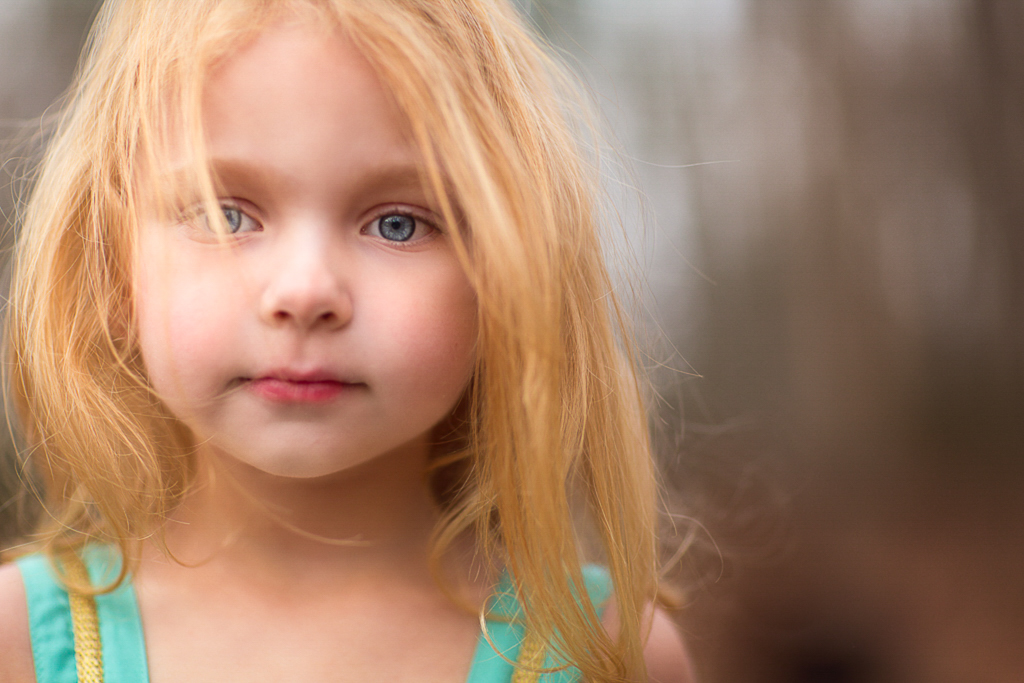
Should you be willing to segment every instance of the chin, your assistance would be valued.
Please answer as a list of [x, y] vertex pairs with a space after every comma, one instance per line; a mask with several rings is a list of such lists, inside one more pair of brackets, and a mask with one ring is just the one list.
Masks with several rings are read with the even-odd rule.
[[293, 451], [287, 454], [272, 455], [262, 458], [246, 458], [243, 462], [250, 467], [267, 475], [288, 479], [303, 480], [312, 480], [328, 477], [342, 473], [358, 466], [370, 458], [363, 460], [340, 460], [336, 457], [312, 458], [307, 452], [296, 458], [296, 453]]
[[282, 451], [262, 452], [250, 450], [247, 457], [236, 457], [222, 451], [222, 456], [269, 476], [295, 480], [312, 480], [328, 478], [357, 470], [363, 466], [386, 457], [391, 451], [383, 453], [346, 453], [343, 448], [323, 450], [308, 446], [294, 446]]

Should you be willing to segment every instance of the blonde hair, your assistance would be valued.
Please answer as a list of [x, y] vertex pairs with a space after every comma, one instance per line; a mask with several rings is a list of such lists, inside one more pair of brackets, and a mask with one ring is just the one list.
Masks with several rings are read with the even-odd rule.
[[[96, 20], [77, 79], [38, 175], [18, 241], [8, 323], [10, 382], [32, 465], [46, 483], [40, 542], [50, 553], [98, 539], [120, 546], [126, 573], [137, 563], [139, 542], [157, 531], [187, 489], [195, 472], [189, 433], [167, 411], [149, 385], [132, 332], [131, 281], [140, 174], [154, 175], [166, 162], [168, 145], [183, 143], [203, 160], [200, 107], [203, 80], [213, 63], [279, 16], [283, 7], [308, 9], [348, 36], [370, 63], [406, 118], [423, 159], [423, 177], [449, 225], [469, 226], [452, 237], [479, 300], [478, 362], [456, 433], [460, 447], [437, 461], [458, 471], [443, 499], [444, 514], [435, 534], [435, 561], [464, 533], [473, 533], [485, 555], [508, 569], [525, 604], [525, 622], [592, 682], [643, 678], [642, 613], [657, 592], [656, 488], [643, 402], [641, 377], [603, 259], [599, 236], [599, 173], [585, 117], [573, 83], [506, 2], [493, 0], [122, 0], [106, 2]], [[617, 642], [608, 638], [585, 594], [580, 562], [596, 558], [609, 568], [621, 625]], [[215, 180], [202, 162], [192, 170], [207, 203], [215, 203]], [[585, 536], [598, 538], [595, 557], [585, 558]]]

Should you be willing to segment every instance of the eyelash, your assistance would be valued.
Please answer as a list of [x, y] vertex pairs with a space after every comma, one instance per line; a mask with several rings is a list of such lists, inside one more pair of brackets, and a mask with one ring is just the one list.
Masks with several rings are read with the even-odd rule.
[[[234, 230], [230, 230], [230, 234], [236, 235], [251, 232], [261, 232], [263, 227], [258, 221], [241, 208], [233, 204], [221, 203], [220, 206], [221, 210], [225, 215], [225, 220], [227, 220], [227, 211], [233, 211], [238, 213], [239, 217], [239, 227]], [[254, 226], [254, 229], [244, 231], [240, 228], [245, 224], [246, 220], [251, 221]], [[232, 221], [228, 220], [229, 228]]]
[[[359, 229], [360, 233], [376, 238], [392, 246], [399, 247], [407, 247], [429, 238], [431, 233], [439, 231], [435, 223], [412, 211], [393, 208], [379, 213]], [[219, 204], [220, 209], [225, 215], [228, 211], [237, 212], [239, 216], [239, 228], [231, 229], [232, 221], [224, 216], [228, 229], [227, 236], [263, 231], [263, 225], [239, 204], [222, 200]], [[411, 236], [403, 240], [388, 240], [381, 231], [381, 221], [392, 217], [409, 218], [415, 222]], [[200, 206], [188, 212], [187, 223], [202, 223], [205, 230], [209, 232], [216, 231], [210, 223], [205, 212]], [[253, 225], [250, 229], [243, 229], [248, 221]], [[426, 230], [428, 234], [421, 234]]]
[[[231, 221], [224, 215], [224, 219], [228, 226], [225, 236], [230, 236], [262, 231], [263, 227], [261, 223], [235, 202], [222, 200], [217, 203], [222, 213], [233, 211], [239, 214], [239, 229], [231, 230]], [[218, 232], [210, 222], [204, 207], [198, 205], [186, 212], [183, 222], [191, 224], [207, 233], [214, 234]], [[250, 221], [254, 227], [248, 230], [240, 230], [246, 221]]]
[[[392, 246], [403, 248], [421, 242], [440, 230], [433, 222], [407, 210], [391, 209], [381, 212], [374, 216], [359, 232], [378, 238]], [[389, 239], [381, 233], [382, 227], [381, 223], [385, 218], [398, 217], [411, 219], [414, 223], [413, 234], [404, 240]], [[424, 230], [428, 231], [426, 235], [421, 234]]]
[[[411, 211], [391, 208], [377, 214], [360, 229], [360, 233], [377, 238], [395, 247], [406, 248], [423, 240], [440, 231], [435, 223]], [[229, 228], [227, 235], [241, 235], [263, 231], [263, 225], [236, 202], [221, 200], [219, 206], [222, 212], [235, 211], [239, 216], [239, 228], [231, 230], [232, 222], [224, 216]], [[404, 240], [390, 239], [381, 234], [381, 221], [392, 217], [402, 217], [414, 221], [413, 234]], [[205, 230], [211, 233], [215, 232], [207, 219], [205, 212], [200, 206], [189, 212], [188, 222], [193, 223], [200, 221], [204, 224]], [[247, 220], [254, 226], [246, 231], [241, 229]], [[425, 230], [429, 231], [425, 235], [421, 235]]]

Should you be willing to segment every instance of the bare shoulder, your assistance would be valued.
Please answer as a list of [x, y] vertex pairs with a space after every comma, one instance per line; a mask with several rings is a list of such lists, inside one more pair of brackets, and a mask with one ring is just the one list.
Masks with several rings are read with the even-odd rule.
[[15, 564], [0, 565], [0, 681], [15, 683], [34, 683], [35, 679], [34, 666], [32, 658], [28, 612], [24, 587], [20, 572]]
[[[644, 646], [644, 656], [650, 683], [696, 683], [691, 661], [682, 638], [673, 620], [661, 608], [651, 607], [650, 620], [650, 630]], [[609, 604], [602, 619], [604, 626], [613, 637], [618, 633], [618, 611], [614, 599]]]
[[655, 608], [651, 629], [644, 651], [649, 676], [651, 683], [695, 683], [691, 662], [683, 641], [674, 622], [663, 610]]

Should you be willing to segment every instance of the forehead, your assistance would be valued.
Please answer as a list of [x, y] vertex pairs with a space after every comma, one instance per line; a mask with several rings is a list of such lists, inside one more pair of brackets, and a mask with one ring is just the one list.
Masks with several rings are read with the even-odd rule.
[[[206, 157], [216, 172], [245, 170], [271, 176], [276, 183], [292, 184], [314, 191], [325, 185], [351, 185], [373, 176], [415, 176], [420, 158], [410, 139], [408, 122], [395, 105], [370, 64], [340, 30], [326, 28], [302, 19], [291, 18], [270, 25], [241, 47], [219, 60], [207, 75], [202, 92], [202, 128]], [[172, 176], [181, 177], [191, 164], [181, 145], [172, 145], [177, 148], [171, 155]]]

